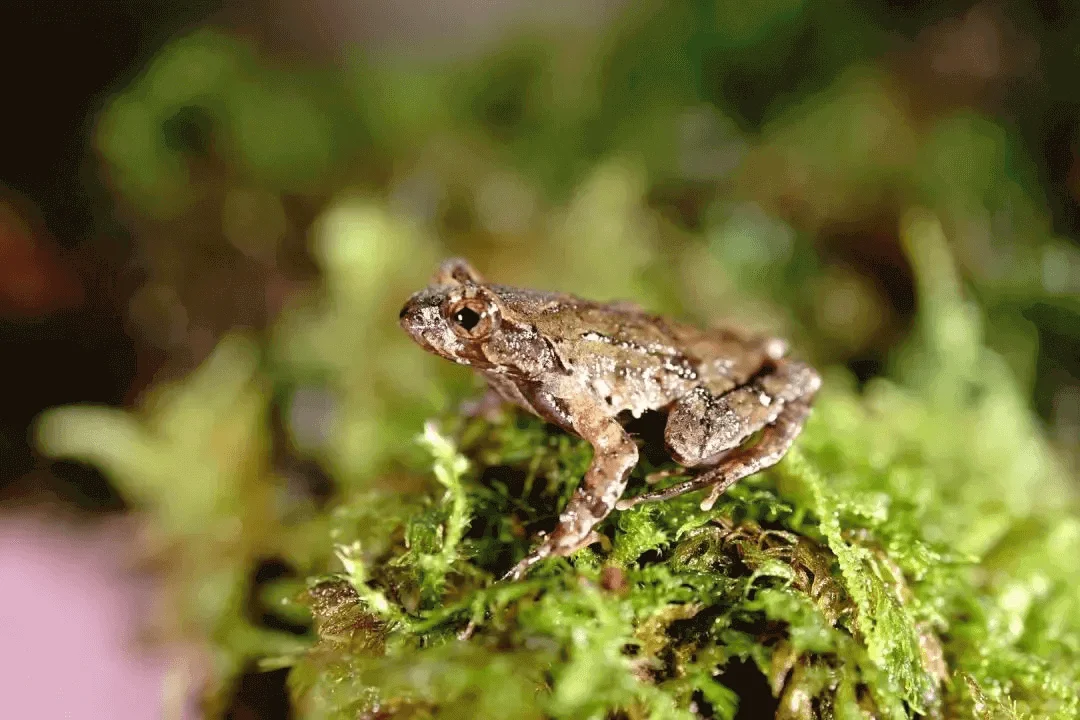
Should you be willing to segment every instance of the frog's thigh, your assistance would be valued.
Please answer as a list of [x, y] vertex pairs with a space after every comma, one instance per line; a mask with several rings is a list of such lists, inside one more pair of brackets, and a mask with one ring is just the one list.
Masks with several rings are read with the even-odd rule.
[[774, 421], [782, 406], [782, 399], [768, 395], [760, 387], [748, 385], [731, 390], [722, 396], [715, 396], [703, 387], [698, 387], [678, 401], [670, 411], [665, 430], [665, 440], [672, 457], [681, 464], [688, 467], [715, 464], [722, 454], [738, 446], [751, 435]]
[[759, 442], [748, 448], [741, 448], [723, 459], [716, 467], [707, 469], [696, 477], [668, 488], [647, 493], [620, 501], [616, 508], [624, 510], [643, 502], [664, 500], [702, 489], [711, 488], [710, 493], [701, 504], [703, 510], [710, 509], [723, 492], [743, 478], [772, 466], [780, 460], [800, 433], [810, 409], [808, 400], [798, 399], [786, 404], [775, 422], [764, 429]]
[[709, 510], [727, 489], [743, 478], [775, 465], [786, 453], [800, 433], [810, 410], [808, 402], [799, 398], [786, 404], [776, 421], [763, 431], [760, 441], [751, 447], [740, 450], [713, 469], [708, 470], [692, 480], [693, 487], [686, 490], [710, 487], [710, 493], [701, 503], [702, 510]]
[[690, 467], [716, 464], [724, 453], [737, 447], [753, 434], [776, 421], [786, 404], [801, 398], [809, 399], [820, 387], [820, 378], [814, 370], [804, 363], [796, 361], [781, 361], [747, 383], [718, 396], [712, 393], [705, 387], [699, 387], [679, 400], [670, 411], [665, 431], [665, 439], [674, 459], [682, 465]]
[[814, 370], [803, 363], [785, 362], [777, 368], [778, 372], [761, 377], [754, 385], [765, 392], [771, 393], [777, 410], [775, 417], [764, 426], [759, 442], [726, 455], [716, 466], [687, 481], [668, 488], [626, 499], [618, 504], [619, 509], [626, 509], [642, 502], [666, 499], [708, 487], [713, 489], [701, 506], [707, 510], [725, 490], [742, 478], [768, 468], [780, 460], [800, 433], [810, 410], [810, 402], [820, 386], [820, 378]]

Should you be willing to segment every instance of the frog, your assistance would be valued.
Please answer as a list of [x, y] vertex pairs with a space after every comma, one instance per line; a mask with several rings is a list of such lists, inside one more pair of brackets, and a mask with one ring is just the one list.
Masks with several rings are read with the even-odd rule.
[[[707, 512], [732, 485], [779, 462], [800, 435], [822, 381], [813, 366], [789, 356], [788, 343], [776, 337], [725, 327], [703, 327], [653, 313], [629, 301], [599, 302], [569, 294], [512, 287], [488, 282], [465, 258], [449, 258], [438, 267], [427, 287], [411, 295], [398, 314], [401, 328], [424, 350], [476, 371], [487, 382], [487, 395], [477, 406], [492, 408], [492, 403], [515, 406], [589, 442], [593, 451], [592, 461], [561, 512], [556, 525], [503, 578], [520, 580], [536, 563], [553, 556], [566, 557], [602, 539], [596, 528], [613, 512], [706, 489], [700, 507]], [[639, 447], [624, 425], [650, 411], [665, 413], [664, 444], [673, 461], [693, 472], [674, 485], [623, 498], [632, 471], [639, 460]]]

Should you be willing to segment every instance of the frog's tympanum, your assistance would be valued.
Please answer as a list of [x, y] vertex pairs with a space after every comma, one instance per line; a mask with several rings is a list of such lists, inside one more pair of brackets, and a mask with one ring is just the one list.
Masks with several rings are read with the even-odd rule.
[[[597, 540], [594, 528], [614, 510], [710, 487], [702, 507], [708, 510], [722, 493], [740, 479], [777, 463], [799, 434], [821, 380], [817, 372], [804, 363], [786, 358], [786, 343], [771, 337], [754, 337], [723, 329], [704, 330], [648, 313], [628, 303], [598, 303], [567, 295], [488, 284], [465, 260], [453, 259], [442, 264], [429, 287], [411, 296], [399, 315], [402, 327], [426, 350], [479, 371], [496, 395], [588, 441], [595, 451], [592, 463], [550, 534], [508, 574], [516, 579], [539, 560], [552, 555], [566, 556]], [[619, 421], [620, 414], [638, 416], [648, 410], [667, 412], [665, 442], [672, 457], [685, 467], [702, 469], [694, 478], [668, 488], [620, 500], [638, 458], [638, 447]], [[745, 442], [760, 430], [756, 443]]]

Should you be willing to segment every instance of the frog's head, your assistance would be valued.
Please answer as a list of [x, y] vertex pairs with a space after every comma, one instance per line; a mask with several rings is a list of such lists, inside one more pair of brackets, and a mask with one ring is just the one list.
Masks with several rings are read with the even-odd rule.
[[428, 288], [416, 293], [406, 302], [399, 315], [399, 321], [403, 329], [420, 345], [425, 349], [460, 364], [482, 367], [489, 363], [482, 348], [500, 328], [503, 314], [499, 299], [484, 283], [483, 279], [465, 260], [456, 258], [443, 262]]

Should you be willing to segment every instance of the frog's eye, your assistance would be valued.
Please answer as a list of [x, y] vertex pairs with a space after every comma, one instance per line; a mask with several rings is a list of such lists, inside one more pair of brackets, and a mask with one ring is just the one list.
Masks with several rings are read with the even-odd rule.
[[472, 331], [479, 323], [482, 316], [473, 309], [468, 307], [463, 307], [455, 313], [453, 320], [467, 332]]
[[462, 337], [472, 339], [478, 339], [490, 334], [495, 322], [495, 310], [488, 304], [476, 298], [472, 298], [453, 304], [448, 308], [447, 317], [451, 326], [455, 333]]

